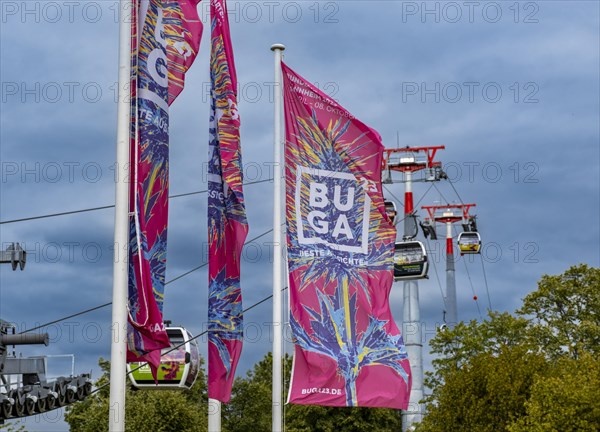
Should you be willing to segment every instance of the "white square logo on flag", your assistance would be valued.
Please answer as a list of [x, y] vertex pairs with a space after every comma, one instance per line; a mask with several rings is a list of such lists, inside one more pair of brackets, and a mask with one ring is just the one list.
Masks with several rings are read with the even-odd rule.
[[299, 244], [303, 245], [324, 244], [338, 251], [367, 254], [371, 200], [364, 188], [363, 183], [351, 173], [308, 168], [301, 166], [297, 166], [295, 198], [295, 209]]

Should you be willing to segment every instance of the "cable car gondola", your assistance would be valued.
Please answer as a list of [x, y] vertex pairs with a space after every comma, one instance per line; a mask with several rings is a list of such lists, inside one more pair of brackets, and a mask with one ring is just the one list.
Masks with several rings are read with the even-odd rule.
[[[140, 363], [130, 363], [127, 365], [130, 378], [134, 387], [141, 389], [164, 389], [168, 390], [179, 389], [190, 389], [193, 385], [197, 377], [199, 369], [199, 356], [197, 343], [186, 329], [182, 327], [166, 327], [166, 332], [170, 341], [170, 347], [162, 350], [161, 362], [157, 372], [157, 381], [154, 380], [149, 365]], [[143, 366], [137, 369], [142, 364]]]
[[428, 264], [426, 251], [424, 245], [418, 241], [405, 241], [395, 243], [394, 264], [394, 281], [427, 278]]
[[461, 255], [468, 254], [479, 254], [481, 247], [481, 240], [479, 232], [468, 232], [461, 232], [458, 237], [457, 241]]
[[386, 213], [391, 221], [392, 224], [394, 224], [397, 216], [397, 208], [395, 202], [391, 201], [385, 201], [384, 204]]

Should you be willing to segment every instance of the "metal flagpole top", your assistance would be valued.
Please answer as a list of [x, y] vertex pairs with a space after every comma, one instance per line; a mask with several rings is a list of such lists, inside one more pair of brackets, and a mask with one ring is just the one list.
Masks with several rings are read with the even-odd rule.
[[283, 51], [286, 48], [285, 45], [277, 43], [272, 45], [271, 48], [272, 51], [279, 50]]

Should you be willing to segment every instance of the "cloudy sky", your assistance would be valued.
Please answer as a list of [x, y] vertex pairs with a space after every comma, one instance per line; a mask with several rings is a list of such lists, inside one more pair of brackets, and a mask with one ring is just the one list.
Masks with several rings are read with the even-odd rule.
[[[272, 43], [284, 43], [286, 63], [333, 97], [357, 117], [380, 132], [387, 147], [445, 145], [440, 158], [460, 197], [448, 182], [415, 185], [415, 199], [424, 204], [474, 201], [484, 247], [482, 256], [456, 262], [459, 319], [470, 320], [485, 316], [489, 298], [493, 310], [514, 311], [542, 274], [556, 274], [577, 263], [599, 266], [599, 133], [599, 3], [589, 1], [481, 2], [333, 1], [230, 2], [230, 21], [237, 65], [246, 181], [269, 180], [272, 163], [273, 106], [272, 101], [273, 66]], [[25, 272], [13, 272], [6, 264], [0, 268], [0, 318], [16, 323], [20, 331], [111, 301], [113, 210], [108, 209], [52, 218], [10, 223], [16, 219], [114, 204], [114, 194], [118, 26], [116, 1], [1, 1], [0, 37], [1, 125], [0, 241], [4, 250], [9, 242], [21, 242], [29, 253]], [[200, 54], [187, 76], [186, 89], [171, 109], [171, 194], [205, 190], [209, 107], [208, 29], [206, 25]], [[76, 354], [76, 372], [90, 371], [98, 378], [97, 358], [109, 356], [110, 307], [47, 327], [51, 337], [50, 347], [24, 347], [24, 354]], [[200, 194], [170, 200], [167, 281], [206, 262], [206, 195]], [[164, 316], [198, 334], [206, 327], [207, 276], [205, 267], [167, 286]], [[246, 249], [242, 270], [245, 307], [271, 294], [270, 234]], [[429, 280], [419, 283], [424, 337], [430, 340], [443, 317], [444, 256], [442, 242], [433, 242], [431, 255], [436, 265]], [[238, 373], [242, 374], [270, 350], [270, 303], [265, 303], [246, 314], [247, 337]], [[262, 182], [245, 188], [251, 239], [272, 227], [272, 183]], [[67, 430], [59, 415], [48, 414], [26, 420], [28, 430]], [[402, 319], [402, 285], [394, 285], [390, 303], [398, 324]], [[204, 24], [208, 23], [208, 0], [199, 6]], [[390, 186], [391, 194], [402, 198], [403, 183]], [[206, 353], [206, 339], [201, 339], [201, 354]]]

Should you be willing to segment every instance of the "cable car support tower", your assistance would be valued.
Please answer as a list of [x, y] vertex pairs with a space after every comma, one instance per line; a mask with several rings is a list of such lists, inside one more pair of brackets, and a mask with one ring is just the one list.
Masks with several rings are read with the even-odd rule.
[[[413, 239], [417, 233], [417, 228], [412, 189], [413, 173], [426, 169], [425, 181], [438, 181], [443, 175], [440, 162], [435, 162], [434, 159], [437, 151], [446, 148], [442, 146], [430, 146], [428, 147], [407, 147], [384, 150], [383, 171], [385, 182], [391, 183], [391, 177], [392, 171], [398, 171], [403, 173], [405, 189], [403, 241]], [[408, 411], [403, 413], [403, 431], [411, 430], [411, 424], [421, 422], [423, 409], [420, 403], [424, 396], [423, 383], [422, 336], [419, 301], [418, 282], [415, 278], [410, 280], [404, 280], [403, 293], [403, 321], [402, 332], [411, 368], [412, 378], [412, 385]]]
[[[421, 206], [428, 212], [429, 216], [428, 220], [433, 224], [437, 223], [444, 223], [446, 226], [446, 297], [445, 301], [447, 309], [445, 319], [447, 325], [451, 327], [455, 326], [458, 322], [456, 292], [454, 256], [453, 248], [452, 223], [461, 222], [466, 233], [471, 234], [476, 234], [478, 241], [479, 239], [475, 221], [475, 217], [469, 214], [469, 210], [477, 205], [473, 203], [471, 204], [454, 204], [427, 206]], [[463, 253], [479, 253], [480, 240], [476, 247], [470, 251], [465, 250], [465, 245], [459, 244], [462, 256]]]

